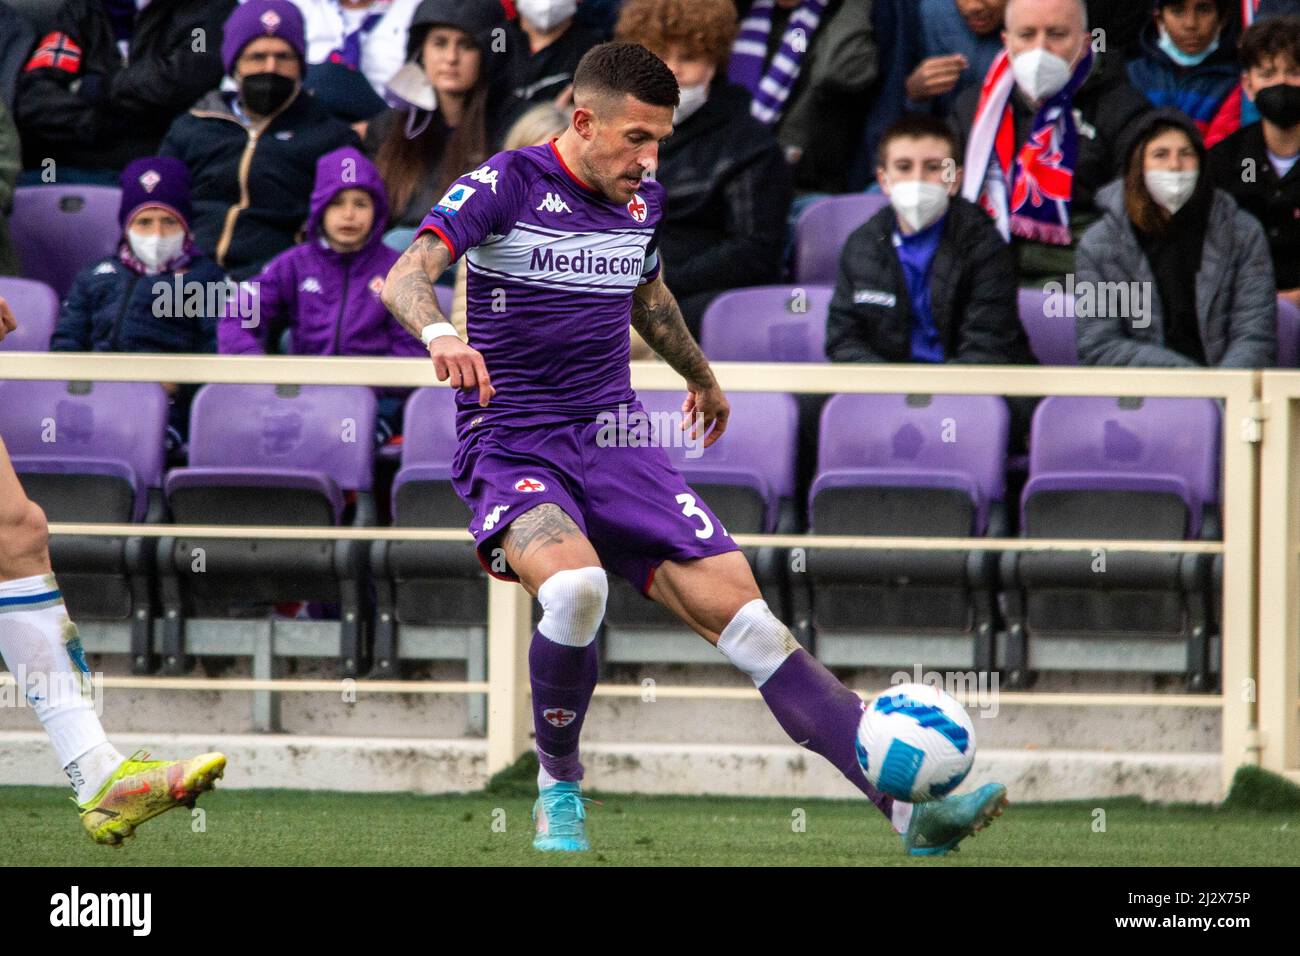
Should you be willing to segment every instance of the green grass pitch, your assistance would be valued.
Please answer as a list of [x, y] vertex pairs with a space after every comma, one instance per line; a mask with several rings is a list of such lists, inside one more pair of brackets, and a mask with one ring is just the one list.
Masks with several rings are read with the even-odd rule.
[[647, 866], [732, 865], [872, 865], [961, 866], [979, 865], [1260, 866], [1300, 864], [1300, 802], [1291, 795], [1239, 787], [1224, 807], [1151, 806], [1131, 797], [1055, 804], [1014, 805], [986, 831], [964, 842], [962, 851], [941, 859], [908, 858], [880, 814], [865, 801], [606, 795], [589, 808], [588, 825], [594, 852], [581, 855], [538, 854], [531, 849], [530, 799], [515, 785], [468, 795], [355, 794], [275, 790], [217, 791], [200, 798], [201, 819], [179, 808], [147, 823], [121, 850], [93, 845], [85, 834], [64, 788], [0, 787], [0, 865], [120, 866], [365, 865], [460, 866], [485, 865], [602, 865]]

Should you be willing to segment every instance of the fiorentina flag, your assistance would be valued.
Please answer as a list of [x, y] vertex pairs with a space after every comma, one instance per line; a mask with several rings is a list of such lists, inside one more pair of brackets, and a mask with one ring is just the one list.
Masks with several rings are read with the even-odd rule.
[[75, 74], [80, 71], [81, 49], [68, 34], [61, 32], [51, 32], [43, 38], [24, 68], [24, 72], [51, 67]]
[[1241, 0], [1242, 22], [1243, 28], [1248, 27], [1254, 22], [1255, 16], [1260, 0]]

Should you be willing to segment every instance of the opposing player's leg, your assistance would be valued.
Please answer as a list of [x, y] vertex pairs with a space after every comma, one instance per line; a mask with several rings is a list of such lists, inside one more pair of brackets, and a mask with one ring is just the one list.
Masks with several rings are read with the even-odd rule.
[[109, 743], [94, 708], [91, 685], [77, 630], [69, 617], [51, 569], [48, 551], [48, 531], [43, 511], [26, 497], [4, 446], [0, 440], [0, 654], [46, 730], [55, 753], [74, 789], [83, 824], [96, 842], [117, 845], [141, 823], [179, 804], [192, 805], [199, 793], [210, 788], [225, 766], [225, 756], [213, 753], [178, 762], [149, 761], [139, 753], [127, 760]]
[[960, 840], [984, 828], [1006, 806], [1006, 790], [1001, 784], [988, 784], [970, 794], [917, 805], [897, 801], [871, 786], [860, 768], [855, 747], [863, 702], [797, 642], [787, 627], [774, 615], [762, 598], [747, 560], [739, 550], [686, 561], [665, 560], [656, 570], [647, 594], [676, 613], [683, 621], [716, 646], [755, 683], [778, 722], [796, 743], [825, 757], [884, 813], [902, 836], [905, 850], [914, 855], [942, 855], [955, 847]]
[[588, 849], [581, 786], [583, 770], [579, 757], [579, 736], [597, 679], [598, 666], [594, 639], [604, 614], [608, 582], [595, 550], [572, 517], [556, 503], [546, 502], [519, 514], [506, 528], [501, 542], [506, 560], [527, 591], [538, 598], [544, 612], [530, 643], [529, 667], [539, 772], [539, 796], [533, 812], [536, 828], [534, 846], [541, 850], [579, 851]]

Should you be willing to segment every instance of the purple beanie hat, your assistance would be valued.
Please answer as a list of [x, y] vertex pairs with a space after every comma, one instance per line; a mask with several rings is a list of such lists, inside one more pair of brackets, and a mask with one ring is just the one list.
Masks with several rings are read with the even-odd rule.
[[183, 161], [170, 157], [145, 157], [134, 160], [126, 166], [121, 176], [122, 195], [119, 210], [119, 224], [124, 229], [138, 210], [147, 206], [163, 206], [182, 220], [187, 234], [190, 229], [191, 214], [191, 177]]
[[244, 47], [256, 39], [267, 37], [275, 37], [285, 41], [295, 50], [304, 64], [306, 60], [305, 31], [303, 18], [297, 7], [288, 0], [248, 0], [237, 7], [224, 22], [221, 48], [222, 60], [228, 75], [233, 75], [235, 63]]

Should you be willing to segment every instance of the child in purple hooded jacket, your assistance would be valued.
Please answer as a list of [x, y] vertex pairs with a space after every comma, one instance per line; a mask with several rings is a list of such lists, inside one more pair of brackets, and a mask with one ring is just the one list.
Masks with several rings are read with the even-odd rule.
[[[249, 293], [226, 309], [218, 329], [218, 351], [223, 354], [266, 354], [268, 339], [277, 343], [281, 330], [288, 330], [288, 352], [299, 355], [326, 355], [426, 357], [425, 347], [393, 318], [379, 298], [385, 277], [401, 254], [382, 244], [382, 233], [388, 217], [387, 197], [378, 171], [361, 152], [351, 147], [342, 147], [319, 158], [305, 241], [276, 256], [246, 286]], [[408, 390], [378, 389], [380, 429], [399, 434], [402, 405]]]

